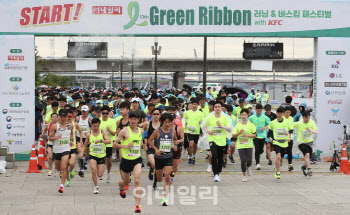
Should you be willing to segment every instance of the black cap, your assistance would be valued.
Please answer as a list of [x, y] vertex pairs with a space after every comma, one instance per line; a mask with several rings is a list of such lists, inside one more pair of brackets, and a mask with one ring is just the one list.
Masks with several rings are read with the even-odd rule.
[[240, 103], [244, 103], [245, 100], [244, 99], [240, 99], [239, 102]]
[[61, 116], [67, 116], [67, 110], [63, 109], [60, 109], [58, 115]]
[[266, 104], [264, 108], [266, 110], [271, 110], [271, 105], [267, 104]]
[[133, 112], [134, 113], [130, 113], [129, 116], [129, 118], [138, 118], [139, 120], [140, 116], [138, 114]]

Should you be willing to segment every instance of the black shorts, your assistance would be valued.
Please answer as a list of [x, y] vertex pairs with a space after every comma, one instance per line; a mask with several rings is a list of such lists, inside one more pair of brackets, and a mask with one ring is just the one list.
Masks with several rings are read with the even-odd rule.
[[148, 150], [146, 151], [147, 155], [154, 154], [155, 154], [155, 150], [149, 145], [148, 146]]
[[93, 159], [94, 160], [96, 161], [98, 165], [100, 165], [105, 164], [105, 157], [101, 158], [96, 157], [91, 155], [89, 155], [89, 160]]
[[307, 144], [299, 144], [299, 145], [298, 147], [301, 152], [302, 152], [304, 156], [308, 153], [309, 153], [311, 157], [311, 155], [313, 151], [311, 146]]
[[[76, 137], [76, 143], [78, 144], [80, 141], [80, 137]], [[82, 138], [82, 143], [84, 144], [86, 139], [87, 138]]]
[[188, 135], [187, 133], [184, 133], [184, 148], [187, 149], [189, 148]]
[[53, 145], [51, 145], [47, 144], [46, 148], [50, 148], [53, 149]]
[[200, 135], [198, 134], [187, 134], [188, 141], [194, 141], [195, 144], [198, 144], [198, 142]]
[[232, 142], [237, 142], [237, 138], [233, 138], [232, 136], [231, 141]]
[[76, 147], [75, 149], [71, 149], [70, 154], [77, 154], [78, 153]]
[[134, 167], [138, 164], [142, 164], [142, 158], [140, 157], [134, 160], [129, 160], [122, 158], [120, 165], [120, 169], [125, 173], [129, 173], [133, 171]]
[[106, 147], [106, 158], [111, 158], [112, 156], [112, 151], [113, 147]]
[[168, 158], [163, 158], [165, 159], [155, 158], [155, 166], [156, 170], [160, 170], [167, 166], [172, 166], [172, 157]]
[[281, 158], [283, 158], [286, 153], [287, 147], [285, 148], [281, 147], [278, 145], [273, 144], [274, 150], [276, 152], [276, 156], [279, 152], [281, 154]]
[[67, 155], [69, 156], [70, 155], [70, 151], [66, 151], [62, 153], [54, 153], [54, 160], [61, 160], [61, 158]]
[[171, 158], [176, 159], [180, 159], [181, 158], [182, 148], [183, 147], [179, 147], [178, 146], [177, 151], [174, 151], [173, 147], [172, 149], [172, 151], [173, 157]]

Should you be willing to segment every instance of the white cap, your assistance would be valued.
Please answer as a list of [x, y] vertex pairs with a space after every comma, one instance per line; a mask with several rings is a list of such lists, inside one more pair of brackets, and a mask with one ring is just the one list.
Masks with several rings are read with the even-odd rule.
[[89, 111], [89, 107], [87, 105], [83, 105], [85, 106], [82, 106], [81, 111]]
[[101, 100], [97, 100], [96, 103], [97, 104], [101, 104]]
[[139, 102], [139, 99], [137, 98], [132, 98], [131, 101], [131, 103], [135, 102]]

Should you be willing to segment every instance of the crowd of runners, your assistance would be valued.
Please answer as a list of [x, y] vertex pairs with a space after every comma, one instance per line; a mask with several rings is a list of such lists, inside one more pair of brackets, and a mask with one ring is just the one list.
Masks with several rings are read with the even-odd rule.
[[[273, 165], [271, 151], [276, 153], [273, 170], [276, 180], [281, 178], [281, 168], [285, 154], [288, 154], [288, 171], [293, 171], [293, 140], [294, 138], [305, 158], [305, 164], [299, 167], [305, 176], [312, 176], [310, 158], [314, 150], [314, 135], [318, 133], [316, 125], [302, 104], [297, 111], [291, 104], [293, 97], [287, 96], [285, 102], [274, 112], [265, 95], [265, 101], [261, 102], [252, 92], [246, 99], [236, 94], [228, 94], [223, 87], [218, 93], [208, 88], [207, 93], [173, 89], [158, 92], [144, 89], [120, 89], [114, 90], [100, 89], [53, 89], [37, 89], [36, 95], [41, 102], [47, 104], [45, 108], [36, 107], [37, 121], [41, 121], [42, 130], [37, 123], [36, 138], [45, 138], [49, 168], [48, 175], [59, 174], [62, 180], [57, 192], [64, 193], [64, 187], [69, 187], [75, 175], [75, 164], [78, 159], [79, 170], [78, 175], [84, 177], [84, 171], [90, 167], [94, 186], [93, 193], [97, 195], [100, 191], [98, 185], [99, 180], [111, 181], [112, 160], [118, 159], [120, 173], [113, 177], [120, 177], [119, 188], [121, 197], [125, 199], [131, 180], [136, 188], [140, 187], [141, 168], [148, 166], [148, 178], [152, 181], [154, 190], [163, 179], [165, 193], [161, 204], [167, 207], [169, 189], [181, 165], [187, 165], [184, 161], [180, 166], [181, 159], [188, 161], [188, 165], [195, 165], [197, 152], [206, 153], [208, 165], [207, 172], [212, 174], [215, 182], [220, 182], [222, 169], [226, 167], [227, 162], [235, 163], [233, 155], [238, 150], [243, 177], [242, 181], [247, 182], [252, 172], [253, 153], [255, 158], [257, 172], [261, 169], [260, 155], [266, 150], [267, 165]], [[141, 212], [140, 195], [135, 195], [136, 204], [135, 213]], [[142, 157], [146, 157], [148, 161], [143, 161]], [[135, 193], [140, 194], [139, 188]], [[298, 137], [293, 138], [293, 133]]]

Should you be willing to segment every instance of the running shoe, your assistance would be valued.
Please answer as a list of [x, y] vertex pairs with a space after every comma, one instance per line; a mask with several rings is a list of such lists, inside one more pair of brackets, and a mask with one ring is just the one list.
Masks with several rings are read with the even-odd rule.
[[229, 156], [229, 158], [231, 162], [231, 163], [235, 163], [235, 161], [233, 157], [234, 156]]
[[208, 173], [212, 172], [212, 165], [209, 164], [207, 170]]
[[200, 153], [203, 153], [204, 150], [202, 149], [201, 148]]
[[71, 183], [69, 180], [67, 180], [65, 185], [66, 187], [70, 187]]
[[306, 167], [303, 165], [301, 165], [301, 169], [305, 177], [306, 176], [308, 175], [306, 172]]
[[99, 194], [99, 188], [97, 187], [95, 187], [93, 193], [95, 194]]
[[208, 153], [205, 159], [208, 160], [209, 159], [209, 155]]
[[128, 185], [124, 187], [124, 190], [128, 190], [129, 189], [129, 185]]
[[280, 172], [277, 172], [276, 175], [276, 179], [280, 179]]
[[272, 165], [272, 161], [270, 159], [268, 162], [268, 165]]
[[242, 180], [242, 182], [247, 182], [247, 177], [245, 175]]
[[192, 164], [192, 158], [189, 158], [188, 163], [188, 164]]
[[223, 168], [226, 168], [227, 164], [227, 159], [225, 159], [223, 163]]
[[62, 172], [61, 170], [59, 174], [60, 178], [62, 177]]
[[168, 206], [168, 201], [166, 197], [164, 197], [162, 201], [162, 206]]
[[151, 180], [152, 181], [154, 176], [153, 175], [153, 170], [154, 172], [153, 168], [150, 167], [148, 175], [149, 180]]
[[261, 168], [260, 164], [257, 164], [256, 166], [256, 170], [261, 170]]
[[307, 175], [311, 177], [312, 176], [312, 172], [310, 168], [309, 168], [307, 172]]
[[58, 192], [61, 193], [63, 193], [63, 188], [62, 184], [59, 188]]
[[50, 170], [49, 169], [48, 176], [52, 176], [52, 171]]
[[116, 154], [114, 152], [112, 155], [112, 160], [116, 160]]
[[141, 213], [141, 206], [140, 205], [136, 205], [135, 208], [135, 213]]
[[247, 175], [250, 176], [252, 175], [252, 173], [250, 169], [250, 168], [251, 167], [247, 168]]
[[110, 177], [110, 173], [107, 173], [106, 179], [106, 183], [110, 183], [110, 179], [111, 181]]
[[103, 180], [103, 178], [101, 177], [99, 177], [99, 180]]
[[289, 164], [288, 167], [288, 171], [293, 171], [293, 169], [294, 169], [292, 164]]
[[82, 170], [80, 170], [78, 174], [79, 176], [83, 178], [84, 176], [84, 171]]
[[316, 164], [316, 161], [310, 161], [310, 164]]
[[156, 190], [157, 186], [157, 182], [158, 181], [154, 180], [153, 187], [154, 190]]
[[120, 195], [122, 198], [126, 198], [126, 194], [124, 189], [122, 190], [120, 190]]
[[173, 178], [170, 178], [170, 182], [173, 183]]
[[195, 163], [195, 157], [193, 157], [192, 162], [193, 166]]
[[214, 178], [214, 182], [219, 182], [220, 181], [219, 177], [220, 177], [217, 173]]
[[71, 170], [70, 173], [70, 177], [72, 180], [75, 176], [75, 174], [74, 170]]
[[173, 177], [175, 177], [175, 172], [172, 171], [170, 176]]
[[84, 161], [84, 170], [87, 170], [87, 158], [85, 158]]

